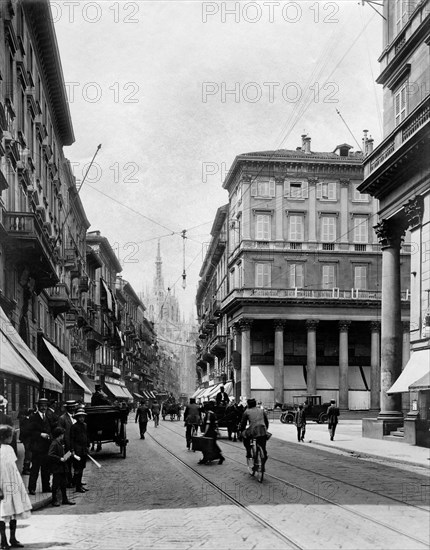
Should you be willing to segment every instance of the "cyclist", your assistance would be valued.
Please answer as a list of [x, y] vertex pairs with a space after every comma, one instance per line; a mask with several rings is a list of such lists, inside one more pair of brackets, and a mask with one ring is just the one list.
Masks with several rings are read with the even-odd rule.
[[[246, 451], [246, 458], [252, 458], [251, 447], [251, 439], [255, 439], [257, 444], [262, 448], [265, 460], [267, 460], [266, 442], [267, 440], [267, 430], [269, 426], [269, 422], [265, 410], [259, 408], [258, 409], [255, 398], [247, 399], [247, 407], [243, 414], [240, 425], [240, 431]], [[249, 426], [247, 427], [248, 422], [249, 422]]]
[[158, 402], [159, 401], [153, 401], [151, 408], [151, 412], [153, 417], [154, 423], [154, 427], [158, 427], [159, 423], [160, 410], [160, 406]]
[[190, 398], [189, 403], [185, 408], [184, 417], [184, 421], [186, 428], [186, 443], [188, 450], [190, 450], [192, 438], [192, 435], [197, 435], [198, 426], [201, 424], [201, 420], [200, 407], [196, 403], [195, 398]]

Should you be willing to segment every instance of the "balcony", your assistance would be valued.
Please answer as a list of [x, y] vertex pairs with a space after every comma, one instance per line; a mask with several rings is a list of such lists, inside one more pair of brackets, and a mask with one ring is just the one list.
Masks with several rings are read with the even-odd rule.
[[[375, 306], [381, 299], [381, 292], [379, 291], [352, 289], [345, 290], [337, 288], [323, 289], [302, 289], [298, 288], [284, 289], [262, 288], [246, 288], [233, 290], [226, 298], [223, 302], [223, 309], [237, 301], [255, 304], [284, 304], [289, 303], [293, 305], [301, 304], [303, 305], [315, 303], [337, 303], [342, 302], [351, 304], [355, 302], [375, 302]], [[409, 301], [410, 297], [409, 290], [401, 291], [401, 301]]]
[[92, 354], [88, 351], [72, 348], [71, 353], [71, 360], [72, 364], [76, 370], [83, 373], [87, 372], [91, 369], [92, 363]]
[[226, 354], [227, 344], [227, 335], [216, 335], [210, 342], [208, 346], [209, 352], [219, 358], [223, 358]]
[[100, 365], [103, 367], [103, 371], [106, 376], [110, 376], [116, 378], [120, 378], [121, 376], [121, 369], [112, 365]]
[[54, 247], [55, 242], [50, 239], [37, 216], [33, 213], [13, 212], [7, 212], [4, 216], [7, 235], [6, 242], [9, 252], [15, 263], [21, 262], [29, 265], [31, 274], [36, 280], [36, 285], [39, 290], [46, 288], [54, 287], [59, 281], [56, 271], [56, 265], [58, 261], [58, 256], [57, 251]]
[[426, 137], [428, 133], [428, 126], [430, 115], [430, 97], [428, 97], [404, 119], [364, 161], [364, 181], [357, 189], [362, 193], [368, 193], [377, 198], [385, 196], [385, 192], [392, 188], [394, 181], [398, 181], [398, 185], [404, 185], [404, 177], [413, 178], [415, 174], [421, 173], [426, 159]]
[[62, 313], [66, 313], [71, 309], [72, 305], [69, 295], [69, 291], [68, 286], [64, 283], [58, 283], [57, 285], [49, 290], [48, 306], [50, 311], [53, 313], [54, 317]]

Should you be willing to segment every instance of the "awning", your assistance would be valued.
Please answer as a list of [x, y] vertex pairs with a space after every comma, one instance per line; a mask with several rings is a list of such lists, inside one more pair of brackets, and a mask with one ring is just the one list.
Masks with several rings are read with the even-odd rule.
[[145, 399], [150, 399], [150, 396], [148, 392], [144, 390], [142, 390], [143, 395]]
[[144, 399], [144, 396], [136, 392], [134, 392], [133, 395], [138, 399]]
[[84, 383], [91, 392], [91, 393], [95, 393], [95, 381], [90, 378], [85, 374], [78, 373], [78, 374]]
[[132, 395], [126, 387], [122, 386], [121, 387], [122, 392], [123, 390], [124, 396], [128, 399], [133, 399], [133, 397]]
[[109, 288], [103, 279], [100, 279], [106, 293], [107, 301], [107, 306], [108, 310], [113, 312], [112, 301], [112, 296], [111, 292]]
[[387, 394], [408, 392], [410, 386], [428, 374], [430, 370], [430, 348], [422, 350], [414, 351], [409, 360], [399, 377], [387, 392]]
[[224, 385], [225, 392], [230, 398], [233, 394], [233, 382], [229, 381]]
[[[43, 388], [47, 390], [51, 390], [62, 394], [62, 384], [48, 371], [31, 351], [22, 339], [0, 306], [0, 331], [2, 335], [1, 337], [0, 348], [3, 348], [2, 343], [8, 341], [15, 350], [17, 356], [16, 361], [17, 365], [24, 362], [27, 367], [30, 367], [33, 372], [41, 379]], [[0, 371], [3, 370], [3, 360], [0, 364]], [[39, 378], [37, 383], [40, 383]]]
[[156, 399], [156, 398], [155, 394], [151, 391], [149, 390], [148, 392], [151, 399]]
[[40, 381], [36, 375], [23, 359], [21, 359], [18, 353], [9, 341], [2, 335], [0, 345], [0, 371], [26, 380], [32, 384], [39, 385]]
[[125, 395], [122, 391], [122, 387], [118, 385], [105, 382], [105, 386], [114, 396], [115, 397], [124, 399]]
[[85, 384], [74, 369], [66, 355], [62, 353], [49, 342], [44, 338], [42, 338], [48, 350], [51, 354], [55, 361], [72, 380], [79, 386], [90, 396], [92, 392], [90, 390]]
[[223, 384], [216, 384], [216, 385], [211, 387], [211, 389], [206, 395], [207, 398], [211, 398], [216, 396]]
[[427, 374], [409, 386], [410, 390], [426, 390], [430, 389], [430, 373], [427, 373]]

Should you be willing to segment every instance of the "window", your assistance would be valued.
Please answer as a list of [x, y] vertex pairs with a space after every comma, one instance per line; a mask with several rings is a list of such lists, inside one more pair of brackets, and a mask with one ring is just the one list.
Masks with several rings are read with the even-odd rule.
[[290, 264], [288, 272], [288, 288], [303, 288], [304, 284], [304, 271], [303, 264]]
[[229, 280], [230, 286], [230, 290], [234, 289], [235, 287], [235, 269], [233, 268], [230, 272], [230, 276]]
[[290, 182], [284, 182], [284, 196], [289, 197], [293, 199], [301, 199], [308, 198], [308, 182], [302, 182], [292, 181]]
[[322, 288], [325, 289], [331, 289], [337, 286], [336, 283], [335, 265], [323, 265], [322, 268]]
[[251, 196], [267, 197], [268, 198], [275, 197], [275, 180], [272, 178], [268, 179], [259, 179], [254, 181], [251, 185]]
[[407, 82], [404, 82], [397, 90], [394, 94], [394, 100], [395, 122], [396, 127], [406, 118], [407, 112]]
[[329, 182], [325, 183], [317, 183], [316, 195], [317, 199], [334, 201], [337, 200], [337, 187], [336, 182]]
[[255, 286], [260, 288], [265, 287], [271, 287], [271, 265], [268, 263], [255, 263]]
[[299, 215], [291, 215], [289, 218], [289, 241], [304, 241], [304, 237], [303, 216]]
[[396, 33], [399, 33], [406, 23], [409, 17], [408, 8], [409, 10], [409, 0], [395, 0], [395, 13], [396, 29]]
[[256, 240], [271, 240], [271, 216], [268, 214], [256, 214], [256, 227], [255, 236]]
[[369, 195], [360, 193], [357, 188], [361, 184], [354, 184], [353, 199], [354, 201], [367, 202], [369, 201]]
[[354, 288], [360, 290], [366, 290], [367, 288], [367, 266], [355, 266], [354, 269]]
[[368, 216], [354, 216], [354, 243], [368, 243]]
[[336, 240], [336, 217], [332, 216], [322, 216], [321, 221], [321, 240], [324, 242], [332, 242]]

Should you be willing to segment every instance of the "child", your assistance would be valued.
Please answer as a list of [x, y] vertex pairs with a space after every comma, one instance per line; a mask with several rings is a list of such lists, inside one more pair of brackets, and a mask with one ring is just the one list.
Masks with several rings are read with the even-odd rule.
[[15, 538], [17, 523], [17, 519], [24, 519], [29, 517], [32, 506], [20, 474], [16, 465], [17, 458], [13, 449], [10, 445], [13, 438], [13, 428], [8, 425], [0, 425], [0, 523], [1, 549], [9, 548], [9, 544], [6, 537], [6, 522], [9, 521], [10, 533], [10, 546], [14, 548], [21, 548], [24, 546]]
[[63, 444], [65, 430], [61, 427], [55, 427], [52, 434], [54, 438], [49, 448], [48, 455], [50, 462], [51, 470], [53, 474], [52, 487], [52, 506], [58, 507], [60, 504], [57, 499], [57, 493], [59, 488], [61, 491], [63, 504], [71, 505], [75, 505], [75, 502], [69, 501], [67, 495], [66, 487], [67, 483], [67, 467], [66, 462], [70, 456], [69, 457], [65, 456]]

